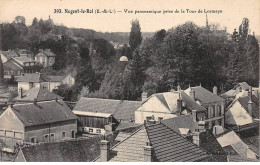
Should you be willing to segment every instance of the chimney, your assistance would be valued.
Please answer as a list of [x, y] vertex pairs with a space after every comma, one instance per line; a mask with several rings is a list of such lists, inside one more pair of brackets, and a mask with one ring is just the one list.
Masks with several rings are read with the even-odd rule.
[[37, 99], [35, 98], [33, 102], [36, 107], [37, 105]]
[[100, 151], [101, 149], [100, 157], [100, 161], [103, 162], [107, 162], [109, 159], [109, 142], [105, 140], [101, 140], [101, 146]]
[[58, 102], [58, 98], [56, 97], [55, 96], [55, 101]]
[[252, 87], [250, 86], [248, 93], [248, 97], [249, 97], [251, 101], [252, 99]]
[[213, 92], [216, 96], [217, 94], [217, 87], [215, 85], [213, 88]]
[[160, 124], [163, 118], [162, 117], [158, 117], [158, 123]]
[[182, 99], [180, 98], [178, 99], [177, 100], [177, 112], [180, 112], [181, 114], [182, 108]]
[[195, 100], [195, 91], [192, 87], [189, 92], [190, 97], [194, 100]]
[[250, 99], [248, 102], [248, 112], [252, 118], [252, 101]]
[[198, 126], [199, 132], [201, 132], [205, 131], [205, 121], [201, 120], [198, 122]]
[[194, 132], [192, 135], [193, 143], [197, 145], [198, 146], [200, 146], [200, 136], [199, 138], [200, 133], [198, 132]]
[[24, 89], [20, 88], [18, 94], [19, 98], [22, 98], [23, 96], [23, 90]]
[[147, 92], [143, 92], [142, 95], [142, 102], [146, 101], [147, 99]]
[[177, 91], [181, 91], [181, 88], [179, 84], [177, 87]]
[[152, 156], [153, 148], [148, 141], [147, 144], [144, 148], [144, 162], [152, 162]]
[[196, 118], [197, 117], [196, 110], [192, 110], [192, 118], [195, 123], [197, 121]]

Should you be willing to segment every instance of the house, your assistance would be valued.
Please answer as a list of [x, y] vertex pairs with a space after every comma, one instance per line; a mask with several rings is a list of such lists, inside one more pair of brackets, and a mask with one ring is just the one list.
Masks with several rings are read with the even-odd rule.
[[4, 142], [11, 149], [18, 144], [23, 143], [37, 143], [42, 142], [57, 141], [66, 138], [74, 138], [77, 130], [77, 118], [66, 104], [61, 100], [56, 100], [39, 102], [38, 103], [36, 99], [33, 103], [11, 105], [1, 114], [0, 119], [0, 140]]
[[233, 102], [234, 99], [238, 99], [240, 97], [246, 96], [248, 91], [251, 89], [252, 90], [252, 94], [253, 94], [258, 97], [259, 92], [259, 88], [252, 88], [254, 89], [253, 91], [251, 86], [249, 86], [246, 82], [243, 82], [239, 83], [232, 89], [222, 94], [221, 93], [221, 97], [226, 98], [231, 98]]
[[76, 74], [72, 73], [70, 73], [64, 76], [48, 76], [50, 79], [50, 91], [52, 91], [52, 90], [57, 88], [58, 86], [62, 84], [66, 85], [70, 87], [74, 85], [75, 83], [75, 78]]
[[78, 118], [79, 123], [78, 128], [79, 131], [83, 133], [95, 134], [99, 134], [103, 135], [108, 134], [113, 132], [117, 126], [119, 122], [114, 118], [112, 114], [103, 113], [91, 112], [79, 111], [73, 110], [73, 112]]
[[251, 89], [247, 92], [247, 96], [241, 97], [240, 97], [232, 102], [227, 109], [226, 113], [225, 114], [225, 124], [229, 126], [234, 126], [243, 125], [251, 123], [253, 123], [254, 119], [259, 119], [259, 102], [258, 98], [254, 95], [252, 93]]
[[134, 111], [139, 105], [140, 107], [141, 102], [137, 101], [116, 100], [108, 99], [91, 98], [81, 97], [81, 98], [75, 106], [73, 110], [74, 113], [78, 116], [79, 116], [79, 120], [82, 125], [82, 127], [79, 128], [83, 130], [83, 126], [86, 132], [102, 134], [106, 132], [110, 132], [115, 130], [116, 126], [122, 121], [129, 121], [133, 122], [134, 120]]
[[141, 124], [149, 117], [153, 118], [157, 122], [160, 118], [164, 119], [176, 117], [182, 115], [192, 114], [196, 116], [197, 120], [199, 120], [204, 119], [205, 113], [205, 109], [198, 104], [192, 99], [183, 91], [172, 91], [170, 92], [158, 93], [151, 95], [148, 99], [146, 93], [142, 93], [142, 99], [143, 101], [140, 107], [138, 107], [135, 111], [135, 123]]
[[62, 83], [63, 84], [65, 84], [69, 86], [70, 87], [74, 85], [75, 83], [75, 78], [77, 74], [75, 72], [71, 72], [73, 73], [70, 73], [63, 78]]
[[19, 88], [18, 96], [14, 98], [13, 98], [12, 102], [15, 102], [16, 104], [27, 103], [33, 103], [35, 99], [39, 102], [45, 101], [49, 101], [58, 99], [58, 100], [62, 99], [62, 97], [43, 88], [34, 87], [30, 89], [25, 91], [21, 88], [20, 90]]
[[121, 121], [119, 125], [117, 127], [115, 131], [118, 133], [115, 140], [119, 142], [125, 139], [131, 135], [133, 133], [139, 129], [142, 125], [143, 124], [138, 124], [128, 121]]
[[15, 57], [19, 57], [19, 56], [16, 52], [12, 50], [4, 51], [0, 50], [0, 55], [3, 63], [4, 63], [10, 59], [11, 58]]
[[32, 53], [29, 51], [25, 49], [16, 49], [15, 51], [18, 55], [20, 57], [24, 56], [30, 58], [32, 57]]
[[53, 142], [46, 143], [42, 143], [26, 146], [21, 147], [17, 155], [14, 159], [15, 162], [90, 162], [94, 160], [99, 154], [100, 156], [100, 139], [101, 138], [97, 137], [96, 138], [80, 139], [72, 139]]
[[28, 90], [34, 87], [38, 87], [38, 88], [42, 87], [49, 90], [50, 88], [50, 79], [47, 75], [39, 73], [33, 73], [31, 74], [25, 74], [17, 78], [19, 79], [17, 79], [18, 85], [18, 90], [22, 88], [24, 90]]
[[49, 76], [49, 75], [47, 76], [51, 79], [49, 80], [50, 82], [50, 90], [51, 92], [54, 88], [55, 89], [60, 85], [61, 85], [64, 78], [64, 76]]
[[215, 125], [219, 125], [223, 127], [224, 127], [224, 120], [225, 104], [225, 100], [218, 96], [217, 95], [217, 89], [216, 85], [213, 89], [213, 93], [209, 91], [201, 86], [197, 86], [195, 87], [190, 87], [184, 91], [191, 98], [199, 104], [206, 109], [206, 119], [205, 117], [206, 124], [206, 128], [208, 129], [212, 129]]
[[12, 76], [17, 77], [23, 74], [24, 72], [24, 67], [22, 65], [12, 58], [11, 58], [8, 60], [4, 63], [3, 62], [4, 73], [4, 77], [7, 78], [11, 78]]
[[55, 59], [56, 55], [49, 49], [44, 49], [46, 50], [40, 49], [39, 48], [39, 53], [35, 55], [35, 60], [36, 62], [41, 64], [42, 65], [44, 66], [42, 67], [50, 67], [55, 63]]
[[9, 59], [3, 64], [4, 68], [4, 74], [5, 78], [12, 78], [10, 77], [14, 76], [16, 77], [21, 75], [25, 72], [27, 72], [26, 67], [30, 67], [35, 66], [36, 62], [25, 56], [21, 56], [19, 57], [14, 57]]
[[235, 132], [231, 130], [227, 130], [227, 131], [221, 134], [216, 137], [218, 142], [228, 155], [235, 155], [245, 159], [257, 159], [258, 155], [251, 150], [240, 138]]
[[211, 157], [207, 153], [201, 149], [196, 145], [190, 142], [186, 139], [177, 133], [173, 130], [161, 123], [148, 123], [142, 125], [142, 127], [137, 130], [128, 137], [114, 146], [110, 148], [109, 146], [109, 142], [105, 140], [101, 141], [101, 152], [100, 156], [94, 161], [101, 162], [156, 162], [188, 162], [205, 161], [209, 161]]

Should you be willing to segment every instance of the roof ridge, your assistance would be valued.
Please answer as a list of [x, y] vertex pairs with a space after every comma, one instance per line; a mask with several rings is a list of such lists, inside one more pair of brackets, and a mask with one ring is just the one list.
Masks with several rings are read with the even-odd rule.
[[120, 100], [113, 99], [99, 98], [95, 98], [85, 97], [81, 97], [81, 99], [93, 99], [106, 100], [115, 101], [128, 102], [142, 102], [140, 101], [126, 100], [122, 100], [124, 101]]

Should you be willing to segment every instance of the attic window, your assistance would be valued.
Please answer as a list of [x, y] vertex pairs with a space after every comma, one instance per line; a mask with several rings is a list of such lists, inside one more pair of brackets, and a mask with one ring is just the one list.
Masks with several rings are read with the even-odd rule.
[[242, 92], [242, 88], [240, 86], [239, 91], [240, 92]]

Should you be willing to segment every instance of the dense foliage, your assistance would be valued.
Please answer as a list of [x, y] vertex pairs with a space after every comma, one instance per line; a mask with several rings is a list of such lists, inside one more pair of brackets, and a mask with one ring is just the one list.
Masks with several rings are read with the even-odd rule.
[[[190, 85], [192, 86], [200, 84], [211, 91], [214, 85], [218, 86], [222, 91], [230, 89], [238, 82], [245, 81], [254, 86], [258, 86], [259, 72], [259, 47], [258, 42], [254, 34], [249, 34], [249, 20], [245, 17], [237, 30], [233, 34], [229, 34], [215, 25], [211, 25], [208, 27], [200, 27], [190, 21], [167, 30], [163, 29], [155, 32], [153, 36], [143, 39], [140, 25], [138, 19], [131, 22], [132, 27], [129, 35], [125, 33], [106, 33], [96, 32], [92, 30], [68, 28], [64, 26], [56, 26], [51, 19], [45, 20], [35, 18], [30, 26], [25, 25], [26, 19], [21, 16], [17, 16], [12, 23], [4, 23], [0, 25], [1, 35], [0, 45], [2, 50], [21, 48], [30, 50], [33, 54], [37, 53], [39, 49], [51, 49], [56, 55], [56, 61], [52, 69], [41, 69], [45, 73], [55, 75], [65, 74], [76, 70], [77, 74], [75, 86], [70, 87], [62, 85], [54, 91], [69, 101], [75, 101], [81, 96], [117, 99], [140, 100], [141, 94], [143, 90], [147, 91], [149, 95], [156, 92], [164, 92], [176, 87], [179, 85], [184, 89]], [[121, 44], [125, 44], [121, 49], [115, 50], [113, 46], [108, 41], [117, 42]], [[127, 56], [128, 62], [119, 62], [120, 56]], [[130, 47], [126, 44], [126, 36], [129, 37], [129, 43]]]

